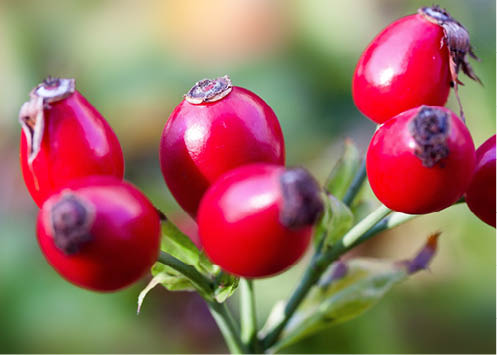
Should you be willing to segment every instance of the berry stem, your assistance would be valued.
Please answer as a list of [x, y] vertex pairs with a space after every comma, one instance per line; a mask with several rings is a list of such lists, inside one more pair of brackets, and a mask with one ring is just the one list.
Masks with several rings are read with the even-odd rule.
[[241, 319], [241, 335], [242, 341], [250, 347], [250, 350], [256, 353], [258, 352], [257, 326], [256, 307], [253, 285], [253, 281], [248, 279], [242, 278], [240, 281], [240, 305], [241, 309], [240, 313]]
[[212, 282], [193, 267], [184, 263], [178, 259], [171, 255], [161, 251], [158, 258], [159, 262], [169, 266], [175, 270], [181, 273], [189, 279], [195, 286], [201, 295], [206, 301], [210, 311], [218, 326], [222, 334], [231, 353], [248, 353], [248, 350], [242, 341], [240, 335], [240, 331], [230, 312], [225, 303], [218, 303], [213, 297], [213, 290], [214, 286]]
[[343, 198], [342, 202], [348, 206], [350, 206], [358, 193], [364, 182], [366, 177], [366, 161], [364, 158], [350, 185]]
[[161, 251], [158, 258], [158, 261], [163, 264], [169, 266], [182, 274], [188, 278], [195, 286], [202, 296], [204, 298], [208, 301], [212, 300], [213, 288], [212, 282], [199, 272], [192, 266], [184, 263], [170, 254]]
[[206, 300], [210, 311], [218, 326], [224, 338], [229, 349], [232, 354], [245, 354], [249, 352], [239, 336], [240, 332], [233, 319], [233, 318], [226, 305], [226, 303], [219, 303], [215, 301], [208, 301]]
[[275, 344], [287, 324], [300, 304], [306, 296], [312, 287], [319, 279], [330, 264], [356, 244], [362, 235], [366, 233], [384, 218], [393, 211], [382, 205], [354, 226], [345, 236], [330, 249], [324, 253], [316, 252], [313, 257], [309, 266], [305, 272], [303, 277], [297, 288], [291, 296], [285, 308], [283, 320], [271, 330], [263, 340], [264, 347], [267, 349]]

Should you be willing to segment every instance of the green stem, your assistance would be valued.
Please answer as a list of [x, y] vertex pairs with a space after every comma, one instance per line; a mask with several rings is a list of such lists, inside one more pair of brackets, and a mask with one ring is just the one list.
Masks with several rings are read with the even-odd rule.
[[366, 177], [366, 163], [365, 159], [364, 159], [361, 164], [358, 171], [356, 173], [345, 195], [342, 200], [342, 202], [348, 206], [350, 206], [363, 184], [364, 181]]
[[244, 345], [239, 335], [239, 330], [236, 325], [225, 303], [219, 303], [215, 301], [207, 301], [209, 309], [219, 328], [224, 338], [229, 349], [232, 354], [244, 354], [249, 353], [248, 349]]
[[214, 286], [212, 281], [199, 272], [192, 266], [184, 263], [178, 259], [171, 255], [161, 251], [158, 258], [159, 262], [168, 266], [179, 272], [188, 278], [199, 292], [200, 295], [204, 298], [208, 305], [209, 309], [219, 328], [231, 353], [248, 353], [240, 337], [240, 332], [226, 304], [215, 301], [213, 294], [213, 290]]
[[240, 301], [241, 313], [240, 312], [241, 320], [241, 337], [243, 342], [248, 345], [253, 352], [257, 352], [258, 348], [257, 330], [256, 307], [252, 280], [242, 278], [240, 281], [240, 293], [241, 297]]
[[192, 266], [184, 263], [170, 254], [160, 251], [158, 261], [163, 264], [167, 265], [186, 276], [200, 292], [203, 297], [207, 300], [212, 300], [213, 287], [213, 283], [209, 279], [199, 272]]
[[361, 236], [367, 232], [384, 218], [393, 211], [382, 205], [366, 217], [357, 224], [338, 242], [329, 250], [322, 254], [317, 252], [313, 257], [310, 264], [297, 288], [291, 296], [285, 307], [284, 313], [284, 317], [281, 322], [272, 329], [263, 340], [264, 349], [271, 347], [278, 339], [281, 333], [300, 304], [312, 287], [319, 279], [329, 265], [350, 248], [359, 240]]
[[313, 285], [317, 282], [323, 271], [318, 266], [316, 262], [319, 254], [315, 254], [296, 289], [292, 294], [285, 306], [284, 313], [284, 317], [281, 322], [274, 327], [265, 337], [262, 342], [265, 349], [267, 349], [273, 345], [278, 339], [280, 335], [298, 307]]
[[339, 244], [343, 244], [344, 247], [347, 248], [353, 245], [357, 240], [359, 238], [373, 227], [385, 217], [392, 212], [392, 210], [383, 205], [380, 206], [370, 214], [363, 219], [344, 235]]

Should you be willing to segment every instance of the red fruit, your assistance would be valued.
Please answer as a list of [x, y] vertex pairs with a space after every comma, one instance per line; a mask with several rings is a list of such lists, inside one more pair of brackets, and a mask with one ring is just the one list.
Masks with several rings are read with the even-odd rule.
[[127, 286], [136, 281], [147, 272], [157, 259], [160, 245], [160, 220], [156, 209], [140, 191], [130, 184], [109, 176], [95, 176], [73, 181], [47, 199], [39, 212], [37, 227], [38, 240], [43, 254], [56, 271], [69, 281], [81, 287], [97, 291], [113, 291]]
[[457, 75], [460, 68], [473, 79], [479, 81], [466, 59], [467, 53], [476, 58], [472, 51], [469, 40], [469, 35], [465, 28], [450, 16], [446, 11], [436, 6], [429, 8], [420, 8], [417, 13], [400, 19], [391, 24], [375, 37], [360, 57], [353, 77], [352, 88], [354, 102], [361, 112], [375, 122], [380, 123], [406, 110], [422, 105], [443, 106], [446, 102], [451, 86], [458, 83]]
[[320, 188], [310, 174], [303, 169], [286, 169], [280, 166], [265, 164], [251, 164], [236, 169], [224, 175], [207, 191], [201, 202], [198, 214], [199, 233], [204, 250], [212, 261], [231, 273], [245, 277], [263, 277], [272, 275], [282, 271], [297, 261], [303, 254], [308, 246], [311, 236], [312, 226], [323, 211], [323, 204], [320, 197]]
[[111, 175], [122, 179], [124, 171], [124, 164], [122, 152], [118, 139], [108, 124], [98, 111], [75, 89], [75, 79], [59, 79], [49, 78], [34, 88], [30, 95], [31, 99], [22, 106], [19, 117], [22, 128], [20, 150], [20, 155], [22, 171], [27, 188], [37, 205], [41, 206], [45, 199], [54, 191], [73, 179], [93, 175]]
[[491, 226], [496, 227], [496, 135], [493, 135], [478, 148], [476, 152], [476, 166], [473, 178], [466, 193], [466, 201], [468, 206], [473, 213], [483, 221]]
[[278, 120], [274, 112], [260, 97], [241, 87], [232, 87], [229, 78], [225, 76], [214, 80], [205, 79], [195, 84], [168, 119], [162, 134], [160, 146], [160, 162], [163, 175], [168, 186], [180, 206], [193, 217], [195, 218], [200, 200], [207, 189], [221, 175], [236, 167], [256, 162], [284, 164], [284, 140]]
[[465, 191], [471, 179], [475, 163], [475, 148], [470, 134], [462, 120], [449, 110], [442, 107], [422, 106], [402, 113], [383, 124], [375, 133], [370, 143], [367, 154], [367, 175], [374, 193], [382, 203], [393, 210], [413, 214], [423, 214], [442, 210], [457, 201]]

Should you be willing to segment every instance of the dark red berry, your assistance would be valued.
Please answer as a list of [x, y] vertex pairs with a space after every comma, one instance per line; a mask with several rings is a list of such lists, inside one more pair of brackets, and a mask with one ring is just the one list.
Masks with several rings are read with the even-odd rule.
[[124, 171], [124, 164], [122, 152], [119, 142], [111, 128], [101, 115], [75, 88], [75, 79], [64, 79], [48, 78], [30, 92], [30, 100], [23, 105], [20, 111], [19, 118], [22, 126], [20, 152], [21, 166], [26, 186], [39, 207], [51, 193], [73, 179], [93, 175], [110, 175], [122, 179]]
[[470, 46], [469, 35], [465, 28], [440, 7], [419, 8], [418, 13], [400, 19], [389, 25], [373, 39], [361, 56], [354, 73], [352, 85], [353, 99], [359, 110], [373, 121], [380, 123], [406, 110], [422, 105], [442, 106], [446, 103], [450, 88], [458, 83], [457, 75], [460, 68], [473, 79], [478, 80], [466, 59], [467, 54], [475, 57]]
[[140, 191], [130, 184], [113, 177], [103, 176], [94, 176], [72, 181], [49, 197], [43, 205], [38, 215], [37, 230], [38, 239], [41, 249], [47, 260], [59, 274], [69, 281], [81, 287], [97, 291], [112, 291], [128, 286], [142, 277], [157, 260], [160, 242], [160, 220], [156, 209]]
[[291, 169], [269, 164], [252, 164], [235, 169], [222, 176], [206, 193], [201, 202], [198, 215], [199, 234], [205, 251], [211, 260], [229, 272], [244, 277], [265, 277], [281, 272], [296, 262], [303, 254], [308, 247], [311, 236], [312, 226], [323, 212], [323, 203], [320, 197], [320, 189], [317, 183], [307, 171], [299, 168]]
[[205, 79], [195, 84], [182, 101], [175, 109], [169, 118], [163, 131], [160, 146], [160, 160], [162, 172], [170, 190], [180, 206], [192, 216], [196, 216], [200, 200], [207, 189], [218, 177], [236, 167], [250, 163], [259, 162], [283, 164], [285, 160], [283, 135], [277, 118], [274, 112], [260, 97], [241, 87], [232, 86], [228, 76], [211, 80]]
[[367, 154], [367, 175], [374, 193], [381, 202], [393, 210], [413, 214], [423, 214], [442, 210], [457, 201], [465, 191], [471, 179], [475, 163], [475, 150], [471, 135], [462, 120], [449, 110], [443, 107], [422, 106], [402, 113], [383, 124], [375, 133], [370, 143]]
[[473, 178], [466, 193], [466, 202], [471, 211], [483, 221], [491, 226], [496, 227], [496, 135], [493, 135], [478, 148], [476, 152], [476, 166]]

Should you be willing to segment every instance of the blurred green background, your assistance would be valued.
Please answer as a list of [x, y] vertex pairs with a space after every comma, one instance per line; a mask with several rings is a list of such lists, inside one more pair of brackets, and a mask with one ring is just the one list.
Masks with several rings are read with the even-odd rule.
[[[160, 134], [170, 112], [197, 79], [230, 74], [234, 83], [256, 92], [274, 108], [285, 134], [289, 164], [305, 165], [322, 181], [339, 156], [344, 138], [351, 137], [364, 152], [375, 126], [358, 112], [351, 99], [351, 77], [359, 55], [375, 34], [392, 21], [432, 2], [385, 0], [306, 0], [284, 1], [245, 0], [113, 1], [5, 1], [0, 2], [0, 352], [13, 353], [129, 353], [226, 352], [225, 346], [202, 300], [192, 293], [169, 293], [161, 288], [154, 289], [146, 299], [141, 314], [136, 316], [136, 298], [147, 280], [127, 290], [111, 294], [97, 294], [77, 288], [61, 279], [46, 263], [37, 246], [35, 235], [36, 208], [23, 185], [18, 159], [19, 127], [16, 114], [32, 88], [47, 75], [76, 77], [78, 88], [107, 119], [120, 139], [126, 158], [126, 177], [140, 188], [182, 228], [194, 234], [194, 224], [181, 212], [167, 190], [158, 166], [158, 145]], [[480, 222], [463, 204], [443, 212], [422, 217], [378, 237], [361, 247], [358, 254], [399, 259], [411, 256], [431, 232], [441, 230], [440, 250], [429, 271], [418, 274], [391, 292], [379, 305], [358, 319], [319, 333], [286, 350], [290, 352], [319, 353], [495, 353], [496, 279], [495, 230]], [[488, 0], [446, 0], [438, 2], [470, 30], [473, 46], [482, 61], [472, 62], [485, 87], [465, 79], [459, 92], [476, 146], [495, 132], [495, 53], [495, 2]], [[276, 278], [255, 282], [260, 322], [273, 303], [289, 294], [305, 266], [306, 261]], [[458, 112], [453, 94], [447, 106]], [[236, 308], [236, 294], [229, 306]]]

